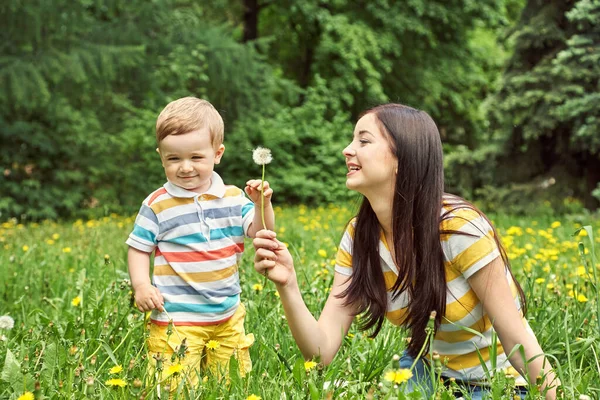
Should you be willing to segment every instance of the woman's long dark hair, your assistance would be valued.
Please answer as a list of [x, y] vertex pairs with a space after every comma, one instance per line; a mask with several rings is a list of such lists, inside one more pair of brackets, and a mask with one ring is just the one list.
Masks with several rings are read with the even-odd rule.
[[[407, 350], [410, 355], [416, 356], [425, 343], [427, 324], [432, 311], [436, 311], [435, 327], [436, 332], [446, 311], [447, 285], [444, 264], [444, 257], [439, 234], [461, 232], [440, 232], [440, 221], [448, 216], [450, 212], [441, 213], [444, 184], [442, 145], [437, 127], [429, 115], [422, 111], [398, 104], [385, 104], [366, 111], [362, 115], [374, 113], [381, 132], [388, 135], [391, 148], [397, 159], [397, 170], [392, 209], [392, 225], [394, 261], [398, 269], [398, 277], [392, 288], [394, 298], [407, 291], [409, 302], [405, 323], [412, 335]], [[351, 283], [339, 297], [345, 299], [345, 305], [353, 307], [359, 315], [364, 313], [366, 318], [360, 325], [363, 330], [374, 329], [370, 337], [376, 337], [382, 326], [387, 308], [387, 292], [380, 261], [379, 244], [381, 227], [368, 199], [364, 197], [357, 215], [352, 255], [353, 272]], [[468, 207], [485, 217], [475, 206], [455, 196], [452, 203], [452, 209]], [[508, 268], [509, 266], [505, 253], [494, 230], [494, 237]], [[524, 308], [525, 300], [522, 289], [515, 280]]]

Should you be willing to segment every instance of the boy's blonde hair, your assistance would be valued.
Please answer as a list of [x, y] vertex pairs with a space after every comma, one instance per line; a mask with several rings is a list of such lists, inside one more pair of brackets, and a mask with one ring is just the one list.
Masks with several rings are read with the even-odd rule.
[[223, 143], [224, 135], [224, 124], [222, 118], [212, 104], [205, 100], [193, 97], [184, 97], [169, 103], [158, 116], [156, 126], [156, 137], [158, 145], [165, 138], [170, 135], [180, 135], [204, 128], [208, 128], [213, 146], [215, 149]]

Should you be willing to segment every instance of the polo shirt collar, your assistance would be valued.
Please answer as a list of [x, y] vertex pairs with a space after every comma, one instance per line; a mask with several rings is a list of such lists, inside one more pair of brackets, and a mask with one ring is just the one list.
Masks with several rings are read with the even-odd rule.
[[170, 195], [174, 197], [183, 198], [194, 198], [200, 195], [205, 194], [214, 196], [219, 198], [223, 198], [225, 194], [225, 187], [224, 183], [222, 179], [217, 173], [213, 171], [211, 178], [211, 185], [207, 191], [203, 193], [198, 193], [184, 189], [168, 181], [163, 186]]

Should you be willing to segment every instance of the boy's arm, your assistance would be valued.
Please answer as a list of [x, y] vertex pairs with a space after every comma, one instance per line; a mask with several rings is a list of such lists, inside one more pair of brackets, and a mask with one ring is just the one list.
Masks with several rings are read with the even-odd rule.
[[[257, 232], [265, 228], [263, 225], [261, 210], [260, 192], [261, 180], [251, 180], [246, 183], [245, 192], [254, 203], [255, 205], [254, 218], [248, 229], [247, 235], [253, 238], [255, 237]], [[263, 191], [264, 201], [264, 219], [267, 230], [274, 230], [275, 218], [273, 207], [271, 201], [273, 191], [267, 181], [264, 181]]]
[[135, 297], [135, 301], [138, 309], [143, 312], [150, 311], [155, 308], [163, 312], [164, 300], [159, 290], [151, 284], [150, 275], [150, 253], [144, 252], [136, 249], [130, 246], [128, 252], [128, 269]]

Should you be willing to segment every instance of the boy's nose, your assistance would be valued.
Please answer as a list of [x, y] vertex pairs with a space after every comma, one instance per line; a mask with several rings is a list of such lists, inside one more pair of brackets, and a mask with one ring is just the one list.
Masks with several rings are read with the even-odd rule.
[[192, 170], [191, 163], [188, 161], [183, 161], [180, 167], [181, 170], [184, 171], [190, 171]]

